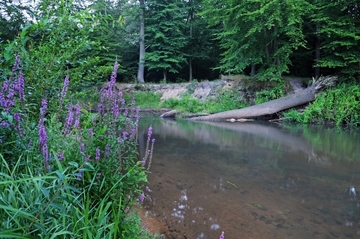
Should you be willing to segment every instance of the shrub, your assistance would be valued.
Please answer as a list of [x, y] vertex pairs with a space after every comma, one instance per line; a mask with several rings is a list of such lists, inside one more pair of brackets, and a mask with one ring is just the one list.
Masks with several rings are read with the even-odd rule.
[[205, 105], [206, 108], [209, 113], [216, 113], [225, 111], [230, 110], [242, 108], [248, 106], [237, 91], [226, 91], [218, 97], [214, 99], [208, 101]]
[[285, 117], [296, 122], [309, 123], [324, 123], [331, 122], [337, 125], [346, 124], [355, 126], [360, 124], [360, 119], [359, 115], [360, 109], [360, 87], [357, 85], [352, 85], [344, 84], [335, 89], [330, 89], [326, 91], [319, 94], [316, 98], [314, 102], [310, 104], [302, 114], [298, 113], [292, 109], [284, 114]]

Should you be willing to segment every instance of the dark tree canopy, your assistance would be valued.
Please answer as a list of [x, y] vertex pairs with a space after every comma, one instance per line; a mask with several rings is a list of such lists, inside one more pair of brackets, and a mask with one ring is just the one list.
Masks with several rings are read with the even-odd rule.
[[[218, 77], [219, 71], [224, 74], [249, 74], [264, 80], [280, 79], [283, 75], [316, 76], [323, 74], [337, 74], [346, 77], [340, 79], [359, 79], [360, 47], [358, 43], [360, 36], [360, 2], [351, 0], [332, 1], [308, 0], [251, 0], [247, 1], [237, 0], [149, 0], [133, 1], [92, 0], [88, 1], [72, 0], [55, 1], [49, 0], [39, 0], [36, 5], [23, 1], [19, 4], [9, 0], [0, 0], [0, 41], [2, 54], [14, 56], [21, 46], [13, 47], [13, 52], [8, 51], [13, 40], [22, 41], [22, 51], [33, 54], [40, 50], [34, 45], [43, 46], [60, 42], [65, 39], [77, 41], [81, 38], [87, 40], [87, 50], [81, 50], [76, 54], [68, 54], [74, 58], [67, 60], [72, 62], [72, 66], [83, 67], [79, 62], [85, 59], [98, 59], [92, 63], [100, 67], [109, 67], [116, 58], [121, 64], [118, 80], [123, 81], [132, 81], [140, 76], [146, 81], [208, 79], [212, 80]], [[62, 47], [74, 47], [70, 43]], [[139, 29], [144, 22], [143, 32]], [[42, 28], [48, 23], [49, 28]]]

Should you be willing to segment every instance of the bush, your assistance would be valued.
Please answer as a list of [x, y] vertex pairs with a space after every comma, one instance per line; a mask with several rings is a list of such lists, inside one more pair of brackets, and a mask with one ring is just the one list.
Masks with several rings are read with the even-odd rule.
[[284, 115], [288, 120], [292, 120], [296, 122], [307, 123], [326, 123], [330, 122], [336, 125], [346, 124], [349, 125], [356, 126], [360, 124], [360, 119], [359, 115], [360, 109], [360, 87], [357, 85], [352, 85], [344, 84], [335, 89], [330, 89], [318, 95], [313, 103], [309, 104], [305, 111], [301, 114], [293, 110], [288, 111]]
[[203, 111], [204, 107], [203, 103], [199, 100], [189, 95], [185, 95], [180, 99], [176, 99], [172, 98], [168, 99], [163, 102], [162, 101], [161, 107], [175, 109], [182, 111], [186, 111], [192, 113]]
[[135, 102], [126, 105], [121, 92], [117, 92], [114, 87], [117, 68], [116, 61], [112, 76], [107, 88], [101, 91], [98, 113], [91, 113], [75, 102], [66, 103], [66, 96], [70, 78], [66, 76], [60, 98], [50, 100], [45, 97], [42, 99], [39, 118], [35, 118], [31, 107], [27, 107], [32, 94], [24, 94], [24, 80], [19, 57], [17, 57], [11, 78], [5, 81], [0, 90], [0, 216], [0, 238], [136, 238], [140, 233], [139, 220], [130, 213], [133, 207], [142, 196], [142, 183], [146, 182], [146, 173], [151, 162], [153, 145], [155, 140], [151, 138], [153, 128], [149, 128], [145, 158], [138, 160], [137, 141], [138, 116], [139, 108], [135, 109]]
[[227, 91], [215, 99], [209, 100], [205, 105], [206, 108], [209, 113], [216, 113], [225, 111], [230, 110], [242, 108], [248, 106], [237, 91]]

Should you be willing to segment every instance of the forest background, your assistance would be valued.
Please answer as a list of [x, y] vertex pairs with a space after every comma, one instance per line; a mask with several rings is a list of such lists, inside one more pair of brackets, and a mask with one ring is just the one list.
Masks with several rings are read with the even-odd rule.
[[[0, 0], [0, 50], [1, 54], [0, 63], [1, 81], [6, 78], [16, 55], [20, 54], [23, 63], [22, 69], [28, 77], [27, 86], [36, 86], [38, 90], [33, 93], [35, 98], [41, 98], [45, 90], [48, 94], [62, 82], [62, 77], [69, 73], [71, 77], [70, 91], [75, 93], [109, 80], [115, 58], [120, 63], [116, 82], [145, 83], [143, 82], [163, 83], [186, 82], [219, 79], [220, 75], [251, 75], [255, 80], [265, 83], [272, 82], [273, 89], [263, 93], [265, 100], [281, 97], [285, 91], [281, 80], [284, 76], [315, 77], [322, 75], [337, 75], [340, 79], [334, 92], [330, 92], [333, 96], [317, 108], [328, 108], [327, 112], [318, 112], [319, 109], [312, 110], [313, 118], [321, 118], [321, 122], [334, 120], [324, 118], [339, 114], [338, 110], [347, 111], [349, 106], [359, 108], [359, 89], [360, 47], [358, 43], [360, 36], [360, 1], [345, 0], [337, 1], [305, 0], [250, 0], [246, 1], [230, 0], [223, 1], [213, 0], [145, 0], [137, 1], [91, 0], [87, 1], [69, 0], [54, 1], [44, 0], [35, 1], [9, 0]], [[358, 125], [358, 114], [340, 112], [346, 115], [336, 122]], [[330, 99], [335, 97], [347, 100], [341, 105], [337, 105]], [[300, 116], [292, 113], [294, 120], [301, 122], [308, 122]]]

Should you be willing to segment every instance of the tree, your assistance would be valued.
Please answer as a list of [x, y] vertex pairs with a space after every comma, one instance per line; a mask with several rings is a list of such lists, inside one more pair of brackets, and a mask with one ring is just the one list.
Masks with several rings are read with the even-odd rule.
[[194, 63], [198, 62], [198, 64], [205, 65], [205, 60], [214, 62], [214, 65], [218, 63], [218, 58], [220, 58], [216, 55], [218, 52], [218, 42], [213, 39], [213, 35], [217, 28], [207, 26], [206, 19], [202, 16], [200, 14], [202, 6], [202, 0], [189, 0], [186, 4], [187, 13], [186, 26], [184, 34], [187, 39], [187, 43], [184, 48], [184, 52], [186, 53], [188, 60], [188, 69], [189, 81], [192, 81], [194, 76], [194, 68], [196, 69], [196, 63], [194, 67]]
[[207, 16], [211, 25], [222, 24], [222, 31], [217, 34], [218, 39], [221, 41], [221, 45], [224, 50], [223, 57], [219, 68], [225, 72], [242, 73], [247, 67], [251, 67], [251, 72], [255, 72], [255, 66], [259, 66], [259, 77], [265, 79], [279, 78], [283, 73], [288, 72], [288, 65], [291, 65], [290, 57], [294, 49], [305, 46], [305, 37], [302, 31], [303, 18], [309, 9], [310, 5], [304, 0], [299, 1], [291, 0], [287, 1], [277, 0], [253, 0], [249, 1], [229, 0], [222, 2], [215, 0], [206, 0], [206, 7], [203, 14]]
[[358, 43], [360, 39], [360, 2], [351, 0], [342, 0], [340, 1], [314, 1], [314, 4], [318, 10], [313, 16], [313, 21], [317, 23], [317, 28], [320, 39], [320, 49], [321, 55], [316, 63], [317, 67], [333, 69], [333, 73], [341, 74], [345, 75], [349, 78], [356, 78], [360, 76], [360, 47]]
[[145, 21], [147, 26], [146, 37], [151, 40], [147, 40], [148, 49], [145, 55], [146, 61], [146, 65], [149, 70], [162, 71], [163, 75], [163, 80], [167, 81], [167, 72], [177, 73], [182, 63], [186, 61], [186, 55], [182, 50], [186, 43], [186, 39], [183, 34], [185, 25], [186, 16], [187, 12], [185, 10], [184, 2], [175, 0], [149, 0], [147, 3], [147, 13]]
[[0, 0], [0, 44], [4, 43], [9, 40], [13, 40], [16, 36], [20, 32], [22, 27], [27, 23], [27, 20], [24, 14], [26, 13], [30, 13], [31, 15], [31, 11], [30, 8], [25, 6], [21, 6], [21, 4], [16, 4], [10, 1], [6, 0]]
[[139, 61], [138, 68], [137, 79], [140, 83], [144, 83], [144, 79], [145, 59], [145, 25], [144, 16], [145, 4], [145, 0], [140, 0], [140, 9], [139, 18], [140, 24], [139, 43]]

